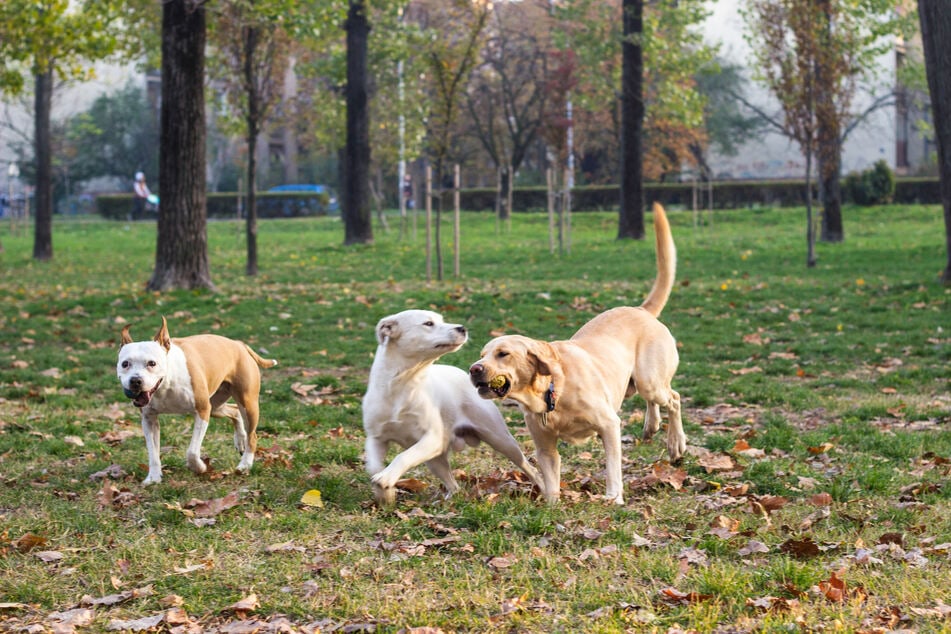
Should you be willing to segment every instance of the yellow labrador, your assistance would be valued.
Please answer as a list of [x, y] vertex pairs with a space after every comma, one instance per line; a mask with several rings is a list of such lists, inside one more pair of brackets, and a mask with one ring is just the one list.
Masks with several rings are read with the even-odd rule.
[[606, 498], [618, 504], [624, 503], [621, 461], [621, 421], [618, 415], [623, 399], [637, 393], [647, 402], [643, 438], [650, 439], [660, 426], [660, 407], [667, 408], [667, 452], [672, 461], [680, 460], [686, 448], [686, 437], [682, 427], [680, 397], [670, 386], [679, 361], [675, 340], [669, 330], [657, 318], [666, 304], [673, 285], [676, 267], [676, 252], [668, 221], [662, 206], [655, 203], [653, 208], [658, 276], [641, 307], [618, 307], [603, 312], [582, 326], [569, 340], [548, 342], [517, 335], [500, 336], [488, 342], [481, 351], [482, 358], [470, 367], [470, 380], [484, 399], [507, 398], [518, 403], [536, 447], [536, 458], [542, 478], [542, 493], [547, 500], [556, 501], [560, 494], [560, 457], [556, 448], [559, 439], [575, 443], [584, 441], [597, 434], [603, 442], [606, 459]]

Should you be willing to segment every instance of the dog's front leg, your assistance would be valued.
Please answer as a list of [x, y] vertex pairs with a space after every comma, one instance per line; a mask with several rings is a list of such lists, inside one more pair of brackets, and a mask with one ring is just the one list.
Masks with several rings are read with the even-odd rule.
[[145, 407], [142, 412], [141, 422], [147, 451], [149, 469], [148, 474], [142, 484], [146, 486], [152, 484], [160, 483], [162, 480], [162, 469], [160, 457], [160, 427], [157, 413]]
[[201, 457], [201, 449], [204, 437], [207, 431], [209, 423], [207, 419], [202, 417], [200, 413], [196, 412], [193, 433], [189, 446], [186, 452], [186, 464], [193, 473], [197, 474], [201, 474], [206, 471], [207, 467]]
[[541, 477], [539, 484], [543, 496], [549, 504], [557, 502], [560, 496], [560, 455], [557, 449], [557, 438], [553, 435], [542, 430], [536, 430], [533, 424], [528, 424], [529, 430], [536, 448], [536, 457]]
[[620, 419], [615, 415], [605, 428], [599, 431], [599, 435], [603, 443], [606, 462], [606, 489], [604, 498], [619, 505], [624, 505], [622, 467]]
[[[444, 443], [440, 434], [430, 432], [423, 435], [416, 443], [397, 455], [389, 465], [371, 477], [372, 484], [379, 489], [382, 495], [388, 502], [395, 499], [395, 485], [405, 472], [436, 457], [444, 451]], [[380, 497], [375, 488], [374, 494], [379, 501]]]

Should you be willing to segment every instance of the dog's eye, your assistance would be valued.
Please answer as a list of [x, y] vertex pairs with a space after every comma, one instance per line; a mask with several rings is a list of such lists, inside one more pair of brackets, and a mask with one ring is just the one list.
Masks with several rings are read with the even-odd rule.
[[435, 325], [433, 321], [431, 320], [424, 322], [424, 324], [423, 325], [427, 327], [432, 327]]
[[121, 366], [124, 370], [125, 369], [129, 368], [131, 364], [130, 363], [128, 360], [126, 360], [122, 362]]
[[156, 366], [157, 365], [156, 361], [152, 360], [151, 360], [147, 362], [147, 366], [151, 368]]
[[499, 351], [496, 355], [497, 358], [504, 358], [510, 355], [507, 351]]

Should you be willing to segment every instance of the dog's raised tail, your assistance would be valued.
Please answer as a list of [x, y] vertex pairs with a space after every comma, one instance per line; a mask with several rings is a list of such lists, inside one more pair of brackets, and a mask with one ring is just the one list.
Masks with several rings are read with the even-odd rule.
[[246, 349], [259, 367], [264, 368], [269, 368], [278, 365], [278, 361], [275, 359], [265, 359], [258, 355], [249, 345], [245, 344]]
[[654, 202], [653, 206], [657, 267], [657, 276], [647, 297], [641, 306], [655, 317], [659, 316], [667, 302], [674, 283], [676, 268], [676, 250], [666, 213], [660, 203]]

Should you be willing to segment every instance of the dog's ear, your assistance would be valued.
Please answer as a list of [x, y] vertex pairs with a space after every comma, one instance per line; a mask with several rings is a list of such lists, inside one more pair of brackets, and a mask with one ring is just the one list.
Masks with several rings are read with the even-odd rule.
[[121, 343], [120, 347], [128, 344], [134, 342], [129, 332], [132, 324], [127, 324], [122, 328], [121, 335]]
[[170, 350], [171, 344], [170, 338], [167, 326], [166, 318], [163, 315], [162, 320], [162, 325], [160, 329], [155, 335], [154, 340], [167, 350]]
[[556, 374], [556, 369], [559, 365], [557, 353], [549, 343], [542, 341], [534, 341], [527, 353], [529, 359], [534, 362], [537, 375], [551, 376]]
[[391, 339], [393, 339], [397, 337], [399, 333], [398, 322], [394, 319], [388, 317], [379, 321], [376, 328], [376, 336], [379, 344], [384, 345]]

